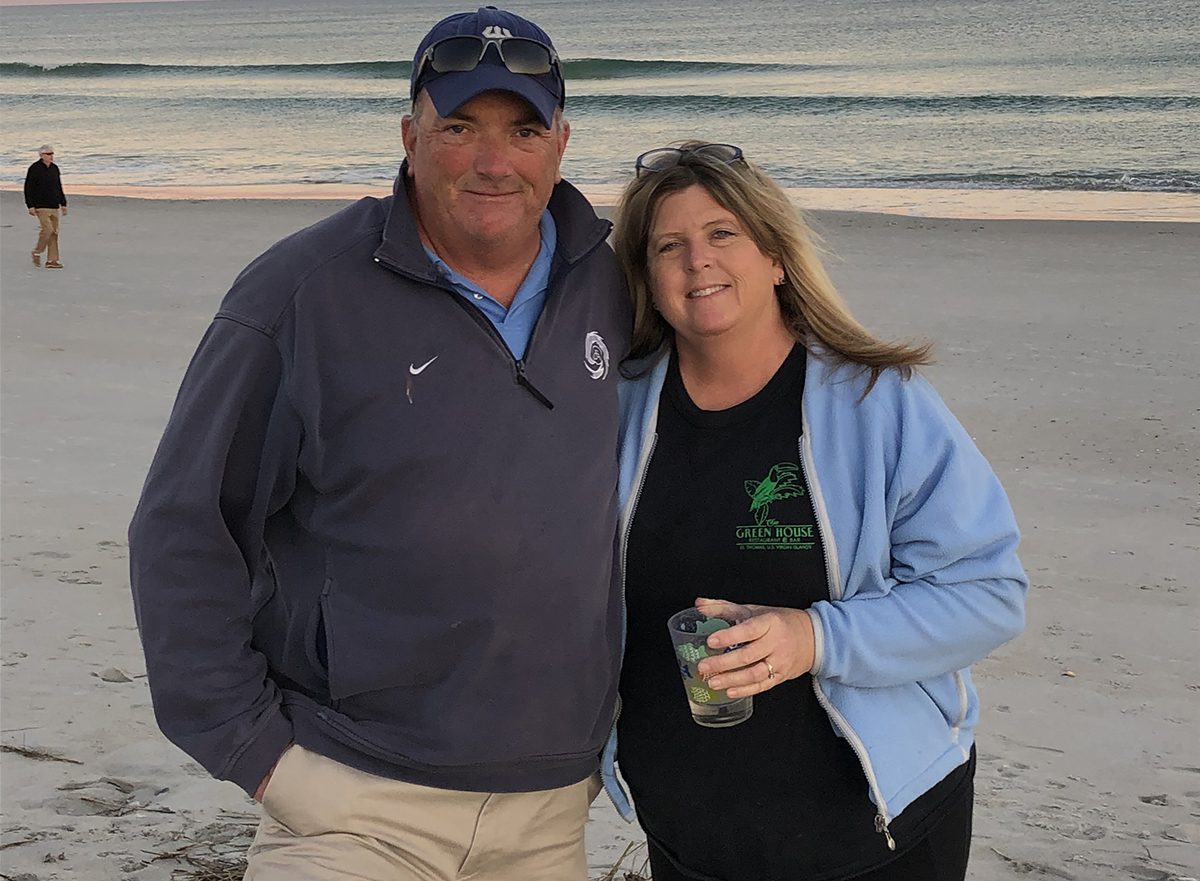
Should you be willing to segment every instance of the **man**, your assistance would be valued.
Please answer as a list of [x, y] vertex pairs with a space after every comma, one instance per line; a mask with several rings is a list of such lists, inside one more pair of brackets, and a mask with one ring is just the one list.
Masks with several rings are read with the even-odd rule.
[[65, 217], [68, 213], [67, 201], [62, 188], [60, 170], [54, 162], [55, 150], [50, 144], [44, 144], [39, 149], [39, 158], [28, 169], [24, 185], [24, 195], [28, 213], [38, 219], [40, 228], [37, 242], [31, 254], [33, 266], [41, 267], [41, 252], [48, 251], [46, 269], [61, 269], [58, 238], [60, 214]]
[[390, 199], [366, 199], [278, 243], [241, 272], [189, 367], [130, 529], [132, 584], [156, 713], [164, 733], [219, 778], [231, 780], [264, 802], [264, 816], [249, 857], [249, 879], [583, 879], [587, 870], [582, 836], [600, 753], [613, 724], [622, 626], [620, 587], [614, 564], [617, 411], [616, 365], [628, 347], [629, 317], [618, 267], [605, 240], [610, 227], [558, 173], [569, 135], [559, 61], [548, 36], [531, 22], [491, 6], [438, 22], [417, 48], [411, 85], [413, 112], [401, 122], [406, 156]]

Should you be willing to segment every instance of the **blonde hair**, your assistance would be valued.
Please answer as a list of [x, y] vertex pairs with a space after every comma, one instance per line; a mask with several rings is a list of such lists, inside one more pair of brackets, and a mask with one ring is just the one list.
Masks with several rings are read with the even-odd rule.
[[886, 368], [898, 368], [907, 378], [913, 367], [932, 363], [932, 344], [880, 340], [864, 328], [850, 312], [823, 267], [813, 232], [780, 186], [744, 158], [728, 163], [691, 152], [707, 142], [690, 140], [679, 147], [684, 152], [676, 166], [637, 177], [626, 186], [618, 204], [613, 245], [626, 276], [634, 308], [634, 326], [630, 361], [656, 352], [673, 337], [671, 328], [654, 308], [649, 283], [649, 241], [657, 208], [665, 197], [699, 184], [723, 208], [733, 213], [762, 252], [780, 263], [786, 278], [775, 289], [786, 326], [807, 349], [819, 343], [821, 356], [858, 365], [871, 374], [864, 396]]

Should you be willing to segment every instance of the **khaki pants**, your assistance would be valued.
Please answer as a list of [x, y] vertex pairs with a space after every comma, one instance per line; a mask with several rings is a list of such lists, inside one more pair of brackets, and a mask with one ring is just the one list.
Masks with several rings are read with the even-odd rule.
[[39, 235], [33, 252], [39, 254], [48, 248], [48, 263], [58, 263], [60, 256], [58, 239], [60, 211], [55, 208], [34, 208], [40, 227]]
[[526, 793], [476, 793], [436, 789], [383, 778], [351, 768], [294, 744], [282, 755], [263, 796], [263, 817], [249, 853], [245, 881], [552, 881], [585, 881], [587, 874], [584, 833], [589, 806], [599, 788], [598, 776], [560, 789]]

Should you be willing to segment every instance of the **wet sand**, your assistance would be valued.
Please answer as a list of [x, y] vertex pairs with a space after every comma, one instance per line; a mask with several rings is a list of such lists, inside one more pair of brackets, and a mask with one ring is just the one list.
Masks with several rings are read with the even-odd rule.
[[[1200, 223], [1200, 197], [1188, 193], [1132, 191], [1092, 191], [942, 188], [938, 189], [814, 187], [789, 189], [788, 193], [800, 204], [811, 210], [883, 213], [906, 216], [971, 219], [1032, 219], [1119, 220]], [[384, 197], [392, 192], [389, 186], [364, 187], [344, 184], [164, 186], [92, 185], [72, 185], [74, 195], [110, 196], [147, 200], [351, 200], [366, 195]], [[595, 206], [615, 205], [622, 187], [618, 184], [584, 186], [583, 191]], [[15, 184], [0, 182], [0, 191], [19, 189]]]
[[[934, 338], [941, 358], [929, 375], [991, 460], [1013, 499], [1025, 537], [1022, 556], [1032, 578], [1027, 633], [976, 668], [983, 703], [972, 879], [1177, 880], [1200, 877], [1200, 667], [1200, 601], [1195, 573], [1200, 565], [1200, 224], [1010, 220], [942, 220], [828, 211], [817, 216], [835, 256], [831, 271], [861, 319], [883, 334]], [[237, 854], [256, 818], [256, 807], [231, 785], [215, 782], [159, 734], [153, 719], [128, 591], [125, 528], [187, 360], [228, 285], [241, 267], [272, 241], [339, 208], [338, 201], [158, 201], [78, 196], [62, 225], [62, 271], [34, 270], [27, 256], [36, 230], [16, 193], [0, 193], [3, 392], [2, 606], [0, 612], [2, 719], [0, 862], [13, 878], [164, 881], [207, 855]], [[598, 879], [639, 835], [600, 797], [589, 828], [591, 875]], [[152, 858], [187, 848], [193, 863]]]

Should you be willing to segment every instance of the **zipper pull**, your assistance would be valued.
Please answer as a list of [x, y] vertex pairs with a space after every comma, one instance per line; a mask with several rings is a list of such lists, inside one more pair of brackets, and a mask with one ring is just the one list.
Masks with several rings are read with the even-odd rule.
[[875, 818], [875, 831], [885, 836], [887, 844], [889, 850], [894, 852], [896, 849], [896, 843], [891, 835], [886, 821], [881, 811]]
[[516, 379], [517, 383], [525, 388], [540, 402], [548, 409], [552, 410], [554, 407], [553, 403], [535, 387], [526, 375], [524, 361], [519, 359], [514, 361], [517, 376]]

